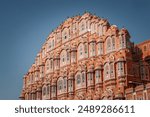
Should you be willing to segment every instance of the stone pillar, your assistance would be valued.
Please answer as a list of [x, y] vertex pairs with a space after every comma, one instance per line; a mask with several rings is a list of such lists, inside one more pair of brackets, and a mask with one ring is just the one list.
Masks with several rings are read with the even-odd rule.
[[58, 70], [60, 67], [60, 60], [59, 55], [55, 55], [57, 56], [54, 58], [54, 70]]
[[36, 99], [38, 100], [42, 100], [42, 86], [38, 86], [37, 90], [37, 94]]
[[58, 80], [54, 79], [52, 80], [51, 89], [51, 100], [56, 100], [57, 98], [57, 85], [56, 81]]
[[69, 75], [68, 80], [68, 99], [73, 99], [74, 95], [74, 73], [72, 71]]
[[77, 56], [76, 53], [77, 55], [77, 51], [76, 47], [73, 47], [70, 52], [71, 52], [71, 63], [76, 63]]

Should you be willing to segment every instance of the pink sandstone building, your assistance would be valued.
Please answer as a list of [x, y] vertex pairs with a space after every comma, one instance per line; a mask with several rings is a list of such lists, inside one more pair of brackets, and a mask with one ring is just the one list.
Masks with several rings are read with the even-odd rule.
[[28, 72], [24, 75], [23, 80], [23, 88], [19, 99], [32, 100], [73, 100], [71, 99], [80, 100], [97, 100], [112, 99], [110, 100], [119, 99], [150, 99], [150, 40], [148, 40], [136, 45], [130, 41], [130, 36], [128, 31], [124, 28], [120, 29], [115, 25], [110, 25], [107, 20], [96, 16], [89, 13], [85, 13], [81, 16], [77, 16], [69, 18], [65, 21], [52, 32], [50, 34], [47, 38], [41, 49], [37, 55], [34, 62]]

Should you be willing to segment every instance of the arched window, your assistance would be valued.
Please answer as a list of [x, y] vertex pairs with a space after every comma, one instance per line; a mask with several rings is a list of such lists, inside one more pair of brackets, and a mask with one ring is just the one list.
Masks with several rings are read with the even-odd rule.
[[48, 84], [47, 89], [47, 93], [49, 96], [50, 92], [50, 86]]
[[52, 48], [54, 48], [55, 44], [53, 39], [52, 42]]
[[48, 72], [49, 68], [49, 59], [47, 59], [46, 62], [46, 69]]
[[103, 53], [103, 43], [99, 42], [97, 45], [97, 47], [98, 55], [102, 55]]
[[78, 86], [81, 82], [81, 79], [79, 73], [77, 76], [77, 84]]
[[88, 74], [88, 81], [93, 80], [93, 75], [90, 71]]
[[46, 94], [46, 87], [44, 85], [43, 90], [42, 92], [44, 93], [42, 93], [44, 97]]
[[115, 50], [115, 37], [113, 35], [112, 40], [112, 50]]
[[109, 75], [109, 64], [107, 62], [104, 67], [104, 80], [106, 80], [110, 78]]
[[109, 36], [107, 39], [106, 46], [107, 47], [106, 50], [107, 48], [107, 53], [111, 51], [111, 38]]
[[121, 49], [126, 47], [125, 35], [121, 34], [119, 37], [120, 47]]
[[68, 80], [68, 91], [73, 91], [73, 80]]
[[84, 55], [83, 51], [84, 47], [82, 43], [80, 43], [78, 47], [78, 60], [82, 59], [84, 56]]
[[62, 40], [64, 41], [68, 40], [69, 36], [69, 29], [68, 28], [64, 28], [63, 32], [62, 33]]
[[64, 40], [68, 39], [67, 38], [67, 32], [64, 32], [63, 37]]
[[88, 44], [87, 43], [85, 44], [84, 45], [85, 54], [89, 53], [88, 52]]
[[95, 82], [98, 83], [99, 83], [100, 76], [101, 74], [100, 75], [100, 70], [98, 68], [95, 72], [95, 79], [96, 77]]
[[84, 23], [82, 23], [80, 29], [81, 27], [81, 31], [84, 31], [85, 30], [85, 26]]
[[124, 75], [124, 63], [121, 61], [120, 61], [117, 63], [118, 67], [118, 76], [120, 76]]
[[81, 86], [81, 80], [82, 82], [81, 77], [82, 77], [80, 72], [78, 72], [75, 77], [76, 90], [77, 89], [81, 88], [82, 84]]
[[81, 34], [85, 32], [86, 27], [86, 23], [83, 19], [79, 24], [79, 30], [80, 32], [79, 33]]
[[66, 93], [67, 89], [67, 77], [61, 78], [63, 77], [60, 77], [57, 82], [58, 95], [64, 93]]
[[110, 63], [110, 73], [111, 77], [114, 77], [114, 63]]
[[64, 88], [63, 86], [65, 92], [67, 88], [67, 78], [65, 77], [63, 81]]
[[66, 60], [67, 54], [66, 50], [63, 50], [60, 55], [60, 61], [61, 59], [60, 64], [61, 67], [65, 65], [66, 65]]
[[56, 97], [56, 86], [54, 84], [51, 88], [51, 96], [52, 98]]
[[95, 31], [95, 24], [93, 22], [91, 25], [91, 33], [94, 33]]
[[76, 31], [76, 24], [74, 23], [72, 27], [73, 33], [77, 32]]
[[51, 59], [50, 62], [50, 68], [52, 71], [53, 67], [53, 59]]
[[70, 53], [71, 52], [67, 51], [67, 61], [71, 60], [70, 59]]
[[51, 49], [52, 45], [51, 46], [51, 41], [49, 41], [48, 46], [49, 49]]
[[85, 73], [82, 73], [82, 83], [86, 82], [85, 81]]
[[58, 82], [57, 80], [57, 84], [58, 94], [59, 94], [63, 92], [63, 79], [61, 78], [59, 78]]
[[99, 25], [99, 36], [102, 36], [103, 34], [103, 25]]
[[90, 57], [95, 56], [95, 42], [91, 42], [90, 45]]

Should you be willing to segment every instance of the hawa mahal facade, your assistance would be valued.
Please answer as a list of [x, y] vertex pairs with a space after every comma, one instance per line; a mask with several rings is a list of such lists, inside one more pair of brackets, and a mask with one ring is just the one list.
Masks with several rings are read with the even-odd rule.
[[97, 100], [112, 99], [110, 100], [119, 99], [150, 99], [150, 40], [148, 40], [136, 45], [130, 41], [130, 36], [128, 31], [124, 28], [120, 29], [115, 25], [110, 25], [107, 20], [96, 16], [89, 13], [85, 13], [81, 16], [77, 16], [69, 18], [65, 21], [53, 31], [50, 34], [47, 38], [40, 51], [37, 55], [34, 63], [28, 71], [23, 78], [23, 88], [19, 99], [32, 100], [73, 100], [71, 99], [80, 100]]

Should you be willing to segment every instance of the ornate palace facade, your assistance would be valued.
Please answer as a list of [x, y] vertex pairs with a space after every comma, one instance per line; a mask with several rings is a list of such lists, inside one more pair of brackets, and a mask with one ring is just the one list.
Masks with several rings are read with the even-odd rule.
[[50, 34], [37, 55], [34, 62], [28, 72], [24, 75], [23, 80], [23, 88], [21, 94], [20, 99], [31, 100], [52, 99], [50, 100], [59, 99], [81, 99], [79, 100], [88, 99], [150, 99], [150, 84], [148, 84], [150, 81], [150, 40], [137, 45], [131, 42], [129, 33], [125, 28], [120, 29], [115, 25], [110, 25], [107, 20], [96, 16], [89, 13], [86, 13], [81, 16], [76, 16], [68, 19], [59, 26]]

